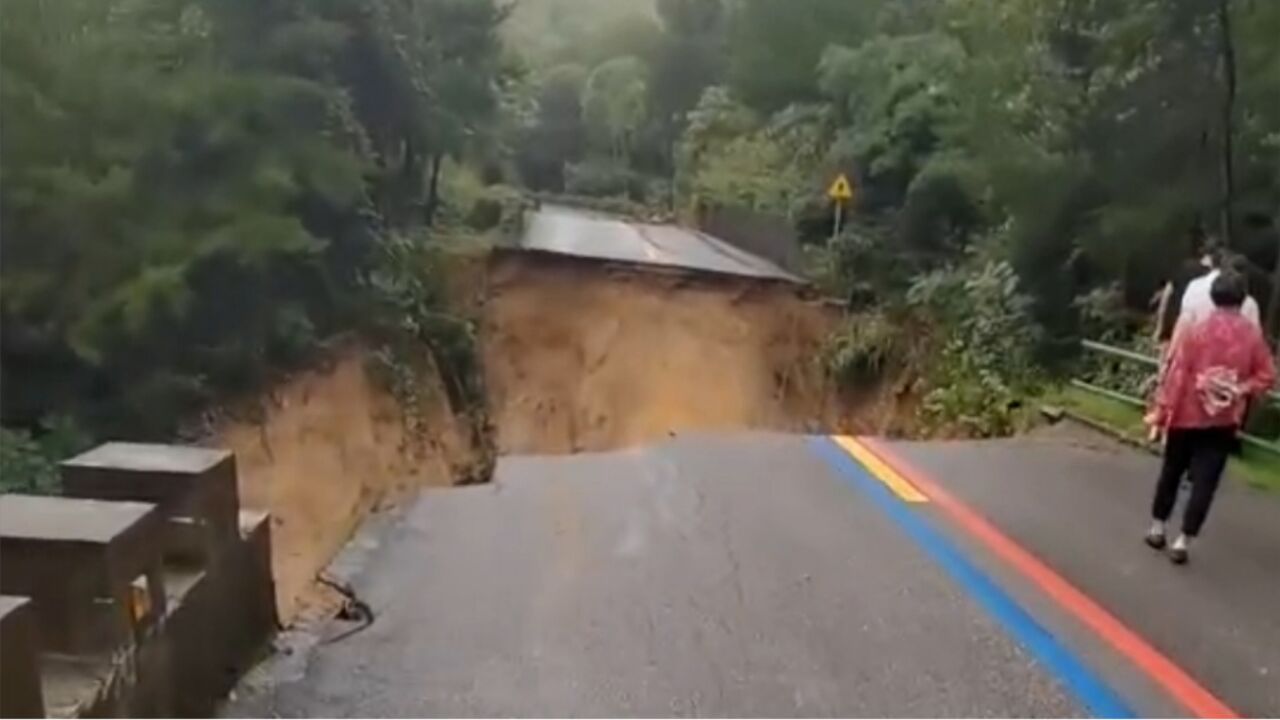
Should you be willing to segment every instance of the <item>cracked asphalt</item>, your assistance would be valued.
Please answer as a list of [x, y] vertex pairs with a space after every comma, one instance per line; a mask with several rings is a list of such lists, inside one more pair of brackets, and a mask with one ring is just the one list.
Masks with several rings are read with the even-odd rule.
[[[382, 518], [359, 537], [338, 567], [379, 615], [373, 627], [336, 644], [311, 646], [262, 665], [223, 710], [227, 716], [828, 716], [1058, 717], [1088, 715], [1085, 705], [881, 510], [840, 479], [804, 437], [746, 434], [685, 436], [648, 448], [576, 456], [502, 458], [494, 484], [427, 492], [402, 514]], [[1191, 612], [1222, 612], [1230, 589], [1201, 582], [1142, 552], [1132, 528], [1141, 530], [1149, 459], [1051, 444], [1015, 444], [904, 444], [900, 450], [1077, 581], [1245, 711], [1275, 715], [1275, 688], [1256, 669], [1276, 662], [1275, 594], [1238, 602], [1233, 627], [1256, 636], [1230, 641], [1175, 615], [1182, 596]], [[1111, 686], [1140, 715], [1185, 716], [1183, 707], [925, 504], [913, 506]], [[1100, 528], [1077, 546], [1068, 528], [1082, 526], [1077, 503], [1106, 503], [1095, 515]], [[1142, 587], [1158, 588], [1169, 611], [1143, 617]], [[1278, 588], [1275, 572], [1244, 586], [1253, 594]], [[1109, 558], [1103, 542], [1124, 543], [1123, 551]], [[1045, 457], [1067, 469], [1041, 472]], [[1226, 582], [1226, 567], [1212, 571], [1214, 583]], [[1225, 515], [1242, 503], [1233, 489]], [[1264, 548], [1252, 562], [1277, 556]]]
[[650, 224], [624, 221], [614, 217], [570, 208], [548, 205], [530, 216], [528, 228], [521, 240], [523, 249], [601, 260], [680, 268], [684, 270], [755, 277], [801, 283], [800, 279], [769, 261], [742, 250], [729, 243], [701, 232], [669, 224]]

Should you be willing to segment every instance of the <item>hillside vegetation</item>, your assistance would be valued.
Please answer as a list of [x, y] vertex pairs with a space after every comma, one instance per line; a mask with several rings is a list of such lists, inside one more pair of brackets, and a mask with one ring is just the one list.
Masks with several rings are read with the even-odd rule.
[[[485, 404], [473, 320], [448, 306], [446, 249], [475, 245], [516, 227], [523, 191], [582, 196], [686, 217], [704, 205], [732, 205], [783, 218], [796, 229], [814, 282], [854, 309], [820, 355], [830, 376], [853, 387], [890, 372], [918, 374], [922, 417], [937, 431], [984, 435], [1011, 431], [1022, 399], [1069, 365], [1082, 335], [1142, 347], [1151, 295], [1210, 238], [1240, 256], [1274, 337], [1280, 315], [1280, 3], [1250, 0], [525, 0], [6, 0], [0, 7], [0, 336], [4, 464], [30, 488], [53, 482], [40, 460], [102, 438], [166, 439], [226, 398], [252, 394], [315, 359], [334, 336], [354, 331], [369, 339], [393, 390], [411, 395], [414, 358], [430, 355], [454, 407], [465, 414]], [[849, 220], [835, 237], [825, 187], [841, 171], [855, 181]]]

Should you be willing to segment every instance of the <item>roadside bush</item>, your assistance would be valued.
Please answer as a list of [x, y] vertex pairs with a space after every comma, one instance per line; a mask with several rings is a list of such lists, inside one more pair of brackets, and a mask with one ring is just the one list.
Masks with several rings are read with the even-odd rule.
[[56, 417], [44, 420], [41, 433], [37, 437], [25, 430], [0, 427], [0, 491], [44, 495], [53, 495], [61, 492], [58, 463], [88, 448], [93, 440], [68, 417]]
[[434, 366], [441, 380], [451, 409], [466, 428], [478, 459], [463, 471], [463, 484], [488, 481], [497, 458], [486, 406], [476, 321], [452, 311], [446, 292], [447, 257], [444, 248], [423, 238], [395, 234], [383, 239], [374, 270], [364, 279], [371, 305], [365, 330], [377, 343], [367, 369], [393, 393], [405, 414], [406, 425], [411, 433], [422, 427], [426, 399], [422, 376]]
[[893, 364], [902, 360], [901, 355], [904, 351], [902, 340], [901, 326], [878, 310], [850, 316], [840, 330], [830, 338], [824, 352], [824, 363], [827, 374], [842, 388], [849, 389], [869, 386], [881, 379], [885, 371]]
[[922, 407], [925, 423], [936, 430], [981, 437], [1009, 434], [1016, 429], [1021, 399], [1035, 387], [1039, 376], [1032, 356], [1042, 333], [1030, 315], [1030, 298], [1019, 291], [1017, 277], [1011, 266], [1003, 262], [989, 262], [974, 271], [954, 268], [932, 272], [918, 278], [908, 292], [909, 303], [930, 313], [939, 322], [945, 340], [927, 370], [928, 391]]
[[579, 163], [566, 165], [565, 192], [571, 195], [582, 195], [594, 197], [626, 197], [639, 202], [644, 202], [645, 186], [644, 178], [623, 164], [615, 161], [599, 159], [592, 159]]
[[501, 222], [503, 213], [503, 205], [501, 200], [493, 197], [482, 197], [474, 204], [466, 216], [465, 223], [469, 228], [480, 231], [492, 229]]
[[384, 238], [374, 270], [364, 279], [372, 305], [368, 320], [370, 332], [382, 343], [386, 358], [402, 358], [403, 364], [412, 366], [412, 358], [424, 347], [429, 350], [441, 375], [452, 406], [459, 413], [471, 412], [484, 405], [481, 372], [474, 322], [450, 312], [444, 288], [442, 249], [421, 239], [396, 234]]
[[590, 197], [586, 196], [545, 193], [535, 193], [533, 197], [539, 202], [554, 205], [558, 205], [612, 215], [635, 220], [644, 220], [650, 215], [651, 209], [642, 204], [623, 197]]
[[40, 446], [27, 431], [0, 428], [0, 491], [48, 495], [57, 494], [59, 487], [57, 460], [46, 456]]

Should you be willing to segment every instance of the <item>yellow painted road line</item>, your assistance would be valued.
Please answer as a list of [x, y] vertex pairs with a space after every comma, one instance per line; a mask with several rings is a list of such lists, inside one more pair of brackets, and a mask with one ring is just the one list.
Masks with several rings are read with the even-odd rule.
[[928, 502], [928, 498], [910, 482], [895, 470], [884, 462], [854, 438], [849, 436], [832, 436], [832, 440], [856, 460], [874, 476], [905, 502], [918, 503]]

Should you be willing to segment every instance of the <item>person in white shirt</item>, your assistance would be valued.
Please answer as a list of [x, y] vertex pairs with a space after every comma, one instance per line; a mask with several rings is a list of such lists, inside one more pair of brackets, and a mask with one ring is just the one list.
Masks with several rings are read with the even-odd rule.
[[[1207, 317], [1214, 309], [1210, 291], [1213, 283], [1221, 273], [1222, 256], [1219, 250], [1205, 256], [1202, 262], [1209, 268], [1209, 272], [1191, 281], [1187, 286], [1182, 297], [1177, 324], [1194, 323]], [[1261, 327], [1259, 306], [1253, 296], [1247, 296], [1239, 312], [1256, 326]]]

